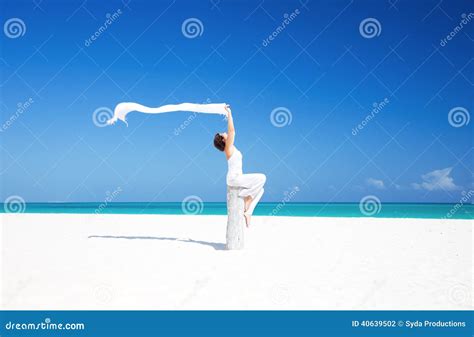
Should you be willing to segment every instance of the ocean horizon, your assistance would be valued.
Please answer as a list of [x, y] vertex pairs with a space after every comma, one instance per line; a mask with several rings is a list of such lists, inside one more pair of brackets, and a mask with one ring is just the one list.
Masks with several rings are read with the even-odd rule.
[[[293, 202], [289, 203], [261, 202], [254, 211], [255, 216], [284, 216], [307, 217], [366, 217], [389, 218], [415, 218], [438, 219], [474, 219], [474, 204], [432, 203], [397, 203], [363, 204], [352, 202], [325, 203], [321, 202]], [[0, 209], [0, 213], [19, 213], [98, 214], [151, 214], [174, 215], [227, 215], [226, 202], [191, 202], [187, 203], [177, 202], [114, 202], [110, 203], [102, 202], [31, 202], [23, 204], [11, 205], [4, 203]]]

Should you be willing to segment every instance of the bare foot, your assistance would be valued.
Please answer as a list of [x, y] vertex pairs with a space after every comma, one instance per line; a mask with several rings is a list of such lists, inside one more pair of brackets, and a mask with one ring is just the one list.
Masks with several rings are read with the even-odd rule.
[[250, 226], [251, 214], [245, 213], [244, 214], [244, 215], [246, 223], [246, 227], [249, 228]]
[[246, 212], [247, 211], [253, 199], [249, 196], [247, 196], [246, 198], [245, 196], [244, 203], [245, 201], [244, 212]]

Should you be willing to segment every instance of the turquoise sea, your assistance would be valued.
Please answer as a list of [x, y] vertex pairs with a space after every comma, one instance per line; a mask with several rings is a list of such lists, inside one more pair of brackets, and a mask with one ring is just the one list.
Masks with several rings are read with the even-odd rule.
[[[254, 215], [292, 216], [305, 217], [367, 217], [390, 218], [426, 218], [441, 219], [445, 218], [460, 219], [474, 219], [474, 204], [457, 204], [383, 203], [361, 211], [359, 203], [260, 203], [255, 210]], [[9, 210], [7, 203], [1, 207], [0, 212], [51, 213], [79, 213], [86, 214], [90, 213], [113, 214], [171, 214], [226, 215], [226, 203], [220, 202], [210, 202], [190, 204], [186, 205], [179, 202], [161, 202], [157, 203], [137, 202], [127, 203], [115, 202], [113, 203], [28, 203], [20, 205], [11, 205]]]

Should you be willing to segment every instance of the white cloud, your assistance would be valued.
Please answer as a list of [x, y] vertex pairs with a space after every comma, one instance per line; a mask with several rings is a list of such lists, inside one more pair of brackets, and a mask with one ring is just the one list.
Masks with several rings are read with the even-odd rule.
[[374, 187], [378, 189], [384, 189], [385, 187], [384, 181], [372, 178], [370, 178], [366, 180], [366, 181], [368, 185]]
[[453, 179], [450, 175], [451, 171], [452, 171], [452, 167], [443, 169], [437, 170], [422, 175], [422, 183], [413, 183], [412, 187], [416, 189], [422, 189], [430, 191], [440, 190], [451, 191], [460, 189], [460, 187], [455, 184]]

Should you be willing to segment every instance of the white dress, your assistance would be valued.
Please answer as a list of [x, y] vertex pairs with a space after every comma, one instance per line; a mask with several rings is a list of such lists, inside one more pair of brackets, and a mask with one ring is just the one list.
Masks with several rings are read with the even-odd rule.
[[256, 205], [264, 193], [264, 189], [263, 187], [266, 181], [266, 175], [259, 173], [247, 174], [243, 174], [242, 165], [242, 154], [234, 145], [234, 150], [231, 156], [227, 161], [228, 162], [227, 185], [234, 187], [238, 187], [242, 188], [239, 194], [240, 197], [244, 197], [251, 196], [252, 201], [246, 212], [252, 214]]

